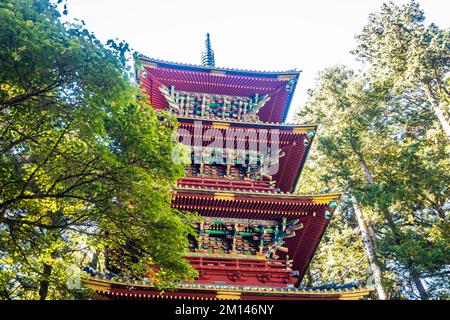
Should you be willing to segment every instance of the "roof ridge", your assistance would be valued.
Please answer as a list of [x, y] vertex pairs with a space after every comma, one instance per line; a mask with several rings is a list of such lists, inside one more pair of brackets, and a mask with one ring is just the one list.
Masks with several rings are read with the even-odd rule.
[[[178, 282], [176, 285], [178, 289], [219, 289], [229, 291], [265, 292], [295, 294], [303, 294], [312, 292], [333, 294], [346, 292], [349, 293], [356, 293], [362, 291], [371, 291], [374, 289], [369, 287], [364, 287], [360, 285], [342, 289], [326, 288], [318, 288], [312, 287], [308, 288], [304, 287], [279, 287], [269, 286], [247, 285], [222, 284], [204, 283], [188, 283]], [[92, 268], [85, 267], [82, 271], [88, 274], [82, 277], [82, 280], [90, 280], [117, 284], [126, 286], [139, 287], [155, 287], [154, 283], [146, 279], [142, 279], [136, 280], [109, 273], [100, 272]]]
[[258, 121], [252, 120], [238, 119], [234, 119], [230, 120], [216, 117], [203, 118], [205, 117], [194, 115], [174, 115], [179, 119], [183, 119], [198, 120], [215, 122], [240, 123], [248, 124], [263, 125], [289, 126], [296, 127], [316, 127], [319, 125], [315, 123], [310, 124], [290, 123], [278, 122], [262, 121], [258, 119]]
[[283, 74], [299, 74], [303, 71], [295, 69], [297, 68], [282, 71], [280, 70], [277, 71], [259, 70], [243, 69], [227, 67], [213, 67], [196, 64], [185, 63], [173, 61], [159, 59], [150, 57], [143, 54], [138, 54], [138, 57], [149, 62], [163, 63], [183, 66], [201, 68], [207, 70], [218, 70], [238, 72], [260, 73]]
[[177, 185], [176, 190], [192, 190], [209, 191], [220, 192], [227, 193], [225, 192], [236, 193], [243, 193], [260, 194], [273, 195], [296, 196], [325, 196], [323, 197], [330, 196], [341, 196], [341, 193], [325, 193], [305, 192], [299, 193], [283, 192], [267, 191], [240, 189], [235, 188], [235, 189], [224, 188], [210, 187], [197, 186], [183, 185]]

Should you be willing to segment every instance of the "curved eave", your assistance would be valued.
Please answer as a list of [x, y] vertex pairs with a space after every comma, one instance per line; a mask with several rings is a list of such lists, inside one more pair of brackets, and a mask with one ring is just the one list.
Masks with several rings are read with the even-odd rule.
[[[295, 189], [296, 190], [302, 172], [308, 156], [309, 152], [310, 151], [315, 138], [316, 134], [314, 134], [314, 135], [310, 140], [309, 146], [305, 148], [305, 151], [301, 160], [300, 165], [296, 173], [296, 174], [291, 191], [292, 193]], [[317, 128], [318, 126], [316, 124], [314, 131], [315, 133], [317, 132]]]
[[300, 124], [268, 122], [258, 121], [260, 122], [241, 120], [235, 120], [237, 119], [230, 120], [219, 118], [204, 118], [200, 116], [177, 116], [177, 120], [184, 122], [191, 122], [200, 121], [206, 124], [221, 124], [232, 127], [234, 126], [239, 127], [248, 127], [264, 129], [270, 129], [289, 130], [299, 132], [306, 132], [310, 130], [317, 131], [318, 125], [314, 123], [310, 124]]
[[122, 282], [90, 276], [82, 278], [82, 283], [86, 286], [100, 295], [109, 297], [113, 299], [179, 299], [202, 300], [231, 300], [246, 299], [257, 300], [266, 298], [273, 298], [290, 300], [291, 299], [299, 300], [306, 299], [318, 299], [353, 300], [361, 299], [369, 295], [373, 289], [371, 288], [362, 288], [339, 290], [304, 290], [291, 288], [287, 289], [280, 289], [265, 287], [242, 288], [242, 287], [208, 285], [188, 284], [177, 286], [174, 291], [166, 291], [163, 293], [153, 286], [144, 282]]
[[216, 197], [224, 197], [230, 200], [235, 198], [241, 195], [252, 197], [261, 198], [280, 199], [291, 200], [305, 200], [310, 201], [313, 203], [321, 203], [325, 204], [333, 200], [339, 200], [342, 195], [337, 193], [323, 194], [306, 194], [278, 193], [268, 192], [248, 191], [226, 190], [207, 188], [179, 187], [177, 187], [174, 191], [175, 194], [180, 193], [206, 194], [213, 195]]
[[[283, 122], [285, 121], [300, 73], [301, 72], [296, 70], [276, 72], [268, 71], [259, 71], [239, 70], [223, 68], [215, 68], [177, 63], [172, 63], [141, 56], [140, 60], [148, 75], [147, 78], [137, 79], [141, 86], [149, 97], [151, 105], [156, 109], [165, 109], [169, 106], [159, 91], [159, 84], [170, 85], [174, 85], [178, 90], [190, 92], [201, 92], [209, 94], [218, 94], [242, 96], [252, 96], [257, 93], [260, 94], [268, 94], [271, 98], [259, 112], [259, 116], [263, 121]], [[292, 87], [287, 89], [288, 83], [291, 83]]]
[[251, 70], [230, 68], [216, 67], [211, 67], [199, 65], [184, 63], [168, 61], [153, 58], [140, 54], [139, 58], [143, 64], [158, 66], [162, 67], [169, 68], [192, 71], [214, 72], [215, 71], [220, 72], [224, 72], [225, 74], [246, 76], [255, 77], [261, 77], [276, 78], [280, 76], [299, 76], [302, 71], [298, 71], [294, 69], [290, 70], [282, 71], [273, 71]]
[[[237, 191], [185, 187], [175, 189], [172, 205], [176, 209], [195, 212], [202, 216], [211, 217], [256, 220], [279, 220], [286, 216], [289, 220], [296, 219], [304, 226], [294, 236], [286, 239], [285, 244], [289, 251], [289, 256], [293, 261], [293, 269], [299, 271], [299, 282], [301, 281], [323, 235], [331, 217], [327, 217], [326, 211], [332, 214], [334, 209], [330, 207], [331, 201], [340, 199], [340, 194], [301, 195], [285, 193]], [[280, 252], [279, 255], [282, 260], [286, 257], [286, 253]]]

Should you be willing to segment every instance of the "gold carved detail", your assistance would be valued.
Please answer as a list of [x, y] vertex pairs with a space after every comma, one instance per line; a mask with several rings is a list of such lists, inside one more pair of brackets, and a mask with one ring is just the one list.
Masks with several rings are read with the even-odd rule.
[[235, 196], [234, 194], [230, 193], [214, 193], [214, 199], [221, 200], [234, 200]]

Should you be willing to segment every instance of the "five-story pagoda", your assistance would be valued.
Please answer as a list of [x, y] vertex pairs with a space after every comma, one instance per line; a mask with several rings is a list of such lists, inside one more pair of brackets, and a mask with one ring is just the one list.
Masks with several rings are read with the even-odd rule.
[[317, 125], [293, 125], [285, 123], [292, 97], [301, 71], [264, 72], [216, 68], [208, 33], [201, 65], [191, 65], [161, 61], [144, 56], [140, 57], [143, 68], [139, 74], [139, 80], [154, 109], [168, 109], [178, 117], [180, 140], [191, 152], [191, 164], [186, 169], [186, 176], [179, 180], [172, 204], [174, 208], [198, 213], [202, 219], [194, 224], [199, 234], [189, 239], [189, 248], [186, 258], [199, 272], [199, 276], [194, 283], [181, 284], [176, 291], [161, 293], [148, 283], [115, 282], [94, 272], [84, 282], [105, 298], [160, 299], [357, 299], [368, 294], [369, 290], [346, 286], [335, 286], [304, 290], [298, 288], [339, 199], [338, 194], [299, 195], [293, 193], [316, 131]]

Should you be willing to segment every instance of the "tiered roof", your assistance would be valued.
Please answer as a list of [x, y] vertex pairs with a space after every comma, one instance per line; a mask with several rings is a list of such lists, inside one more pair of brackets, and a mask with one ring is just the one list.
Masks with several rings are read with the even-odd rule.
[[[303, 228], [293, 237], [287, 238], [284, 246], [288, 248], [289, 259], [293, 259], [293, 269], [299, 271], [299, 279], [302, 279], [307, 267], [324, 232], [340, 197], [340, 194], [331, 194], [303, 195], [299, 194], [245, 191], [235, 191], [206, 188], [178, 187], [174, 193], [173, 207], [178, 209], [197, 212], [202, 216], [208, 216], [234, 218], [254, 220], [279, 220], [286, 216], [289, 220], [297, 219], [303, 224]], [[282, 251], [279, 255], [283, 260], [286, 256]]]
[[166, 109], [169, 105], [159, 89], [160, 85], [174, 86], [176, 90], [213, 94], [224, 94], [232, 96], [252, 96], [256, 93], [261, 95], [268, 94], [270, 99], [259, 112], [259, 120], [270, 122], [285, 122], [290, 104], [301, 71], [292, 70], [281, 72], [263, 72], [211, 67], [170, 62], [154, 59], [141, 55], [140, 58], [145, 70], [141, 72], [140, 77], [141, 84], [150, 98], [151, 105], [156, 109]]
[[[267, 133], [267, 138], [271, 141], [273, 129], [277, 131], [279, 143], [279, 147], [284, 156], [279, 159], [278, 171], [273, 177], [274, 183], [274, 189], [278, 188], [283, 192], [292, 192], [297, 184], [299, 178], [313, 139], [317, 125], [295, 125], [289, 124], [259, 123], [255, 123], [244, 121], [234, 121], [217, 119], [202, 120], [200, 129], [202, 134], [211, 128], [218, 129], [226, 140], [227, 135], [226, 131], [233, 128], [238, 135], [242, 129], [243, 135], [242, 139], [246, 141], [253, 139], [259, 140], [258, 137], [246, 136], [244, 130], [252, 129], [258, 132], [265, 130]], [[179, 184], [183, 185], [197, 185], [195, 181], [201, 181], [200, 183], [204, 185], [225, 187], [227, 185], [222, 178], [220, 182], [209, 179], [187, 177], [180, 180]], [[194, 133], [195, 122], [201, 119], [196, 117], [179, 117], [179, 127], [187, 130], [192, 136]], [[239, 184], [232, 184], [230, 181], [229, 187], [239, 188]], [[204, 141], [205, 144], [211, 143]], [[245, 184], [241, 183], [242, 187]]]
[[[251, 171], [250, 163], [221, 164], [222, 155], [205, 148], [211, 141], [202, 140], [204, 155], [193, 155], [193, 165], [187, 169], [188, 175], [178, 181], [178, 186], [173, 192], [172, 206], [177, 209], [195, 212], [204, 217], [231, 221], [233, 238], [241, 231], [236, 225], [257, 225], [257, 221], [289, 221], [298, 224], [298, 228], [281, 242], [284, 250], [277, 251], [277, 259], [263, 259], [237, 253], [220, 254], [217, 250], [209, 255], [200, 244], [204, 242], [193, 243], [192, 250], [186, 257], [200, 272], [196, 283], [180, 283], [175, 292], [160, 293], [149, 281], [132, 281], [120, 277], [116, 279], [92, 271], [84, 281], [100, 295], [113, 299], [254, 299], [359, 299], [368, 294], [371, 289], [361, 289], [356, 286], [334, 286], [303, 290], [297, 288], [301, 281], [323, 235], [339, 199], [340, 194], [292, 194], [297, 183], [318, 125], [292, 125], [285, 122], [300, 73], [296, 70], [280, 71], [255, 71], [215, 67], [212, 51], [209, 47], [208, 61], [202, 65], [183, 64], [155, 59], [141, 55], [140, 60], [143, 67], [139, 72], [140, 85], [147, 94], [153, 108], [170, 110], [178, 117], [180, 133], [190, 138], [197, 134], [203, 135], [210, 129], [225, 138], [233, 130], [244, 134], [231, 137], [235, 149], [240, 151], [237, 141], [244, 141], [247, 149], [251, 142], [261, 141], [260, 133], [265, 131], [272, 151], [272, 135], [278, 134], [280, 152], [278, 172], [270, 177], [259, 177], [240, 171], [245, 166]], [[234, 276], [239, 279], [241, 285], [213, 284], [215, 280], [226, 283]], [[245, 133], [251, 130], [258, 132], [257, 138]], [[217, 165], [208, 164], [207, 160], [212, 157]], [[258, 158], [257, 167], [267, 158]], [[260, 283], [256, 286], [244, 286], [249, 283]], [[267, 279], [253, 282], [261, 276]], [[231, 166], [235, 166], [235, 171], [231, 172]], [[270, 277], [260, 273], [271, 273]]]
[[306, 299], [325, 300], [358, 300], [368, 295], [374, 289], [360, 287], [358, 283], [352, 283], [339, 286], [332, 285], [314, 288], [276, 287], [243, 286], [229, 285], [206, 284], [190, 283], [179, 283], [175, 291], [169, 291], [161, 292], [147, 280], [135, 281], [109, 274], [101, 273], [88, 267], [86, 270], [88, 275], [83, 278], [83, 282], [99, 295], [109, 299], [160, 300], [253, 300], [277, 299], [290, 300]]
[[[299, 270], [298, 276], [301, 280], [324, 232], [334, 209], [330, 204], [339, 199], [339, 195], [298, 195], [290, 194], [295, 188], [318, 125], [293, 125], [284, 123], [300, 72], [295, 70], [271, 72], [229, 69], [169, 62], [142, 56], [141, 61], [144, 67], [140, 75], [141, 85], [148, 94], [153, 107], [157, 109], [169, 109], [169, 105], [160, 90], [161, 85], [181, 91], [234, 96], [252, 96], [256, 93], [260, 95], [268, 94], [270, 98], [258, 112], [258, 119], [237, 119], [209, 118], [193, 115], [178, 115], [180, 127], [193, 135], [196, 121], [201, 121], [202, 133], [211, 128], [219, 129], [225, 137], [225, 130], [279, 130], [279, 146], [284, 155], [280, 158], [278, 173], [273, 176], [275, 183], [274, 188], [268, 188], [255, 181], [242, 180], [238, 182], [222, 178], [214, 179], [202, 176], [189, 176], [179, 180], [179, 186], [174, 192], [173, 208], [196, 212], [202, 216], [209, 216], [248, 219], [265, 219], [276, 220], [285, 217], [289, 219], [299, 219], [304, 228], [293, 237], [286, 239], [285, 245], [289, 250], [289, 259], [293, 259], [293, 270]], [[286, 253], [280, 253], [281, 258], [286, 258]]]

